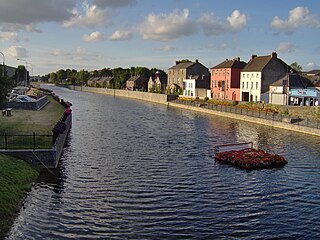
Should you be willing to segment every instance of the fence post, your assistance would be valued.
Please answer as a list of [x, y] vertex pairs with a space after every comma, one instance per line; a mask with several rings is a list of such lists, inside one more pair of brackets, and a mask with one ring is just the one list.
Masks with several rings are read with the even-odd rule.
[[8, 148], [7, 143], [7, 133], [3, 134], [5, 135], [5, 150], [9, 149]]
[[33, 148], [35, 151], [36, 147], [36, 141], [35, 132], [33, 132]]

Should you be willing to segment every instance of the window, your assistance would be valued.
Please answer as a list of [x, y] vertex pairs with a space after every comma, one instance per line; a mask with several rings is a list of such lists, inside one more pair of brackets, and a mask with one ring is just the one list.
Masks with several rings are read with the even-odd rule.
[[242, 82], [242, 89], [244, 89], [244, 82]]
[[256, 78], [259, 78], [259, 73], [257, 73], [256, 76]]
[[244, 72], [242, 76], [245, 77], [245, 76]]
[[247, 74], [247, 78], [249, 78], [249, 74]]
[[258, 97], [256, 95], [255, 97], [255, 101], [257, 102], [258, 101]]
[[253, 82], [251, 82], [251, 89], [253, 89]]
[[246, 82], [246, 89], [248, 89], [248, 82]]
[[226, 90], [225, 89], [225, 81], [222, 81], [221, 83], [222, 91]]
[[258, 82], [256, 82], [256, 89], [258, 89]]
[[287, 80], [283, 80], [283, 86], [287, 86]]

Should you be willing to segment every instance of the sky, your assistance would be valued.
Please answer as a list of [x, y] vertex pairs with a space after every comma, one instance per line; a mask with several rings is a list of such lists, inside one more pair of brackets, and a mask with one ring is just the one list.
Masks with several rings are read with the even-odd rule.
[[26, 65], [31, 75], [43, 75], [63, 69], [90, 70], [121, 67], [125, 68], [141, 66], [166, 70], [175, 64], [176, 60], [186, 59], [197, 60], [209, 69], [225, 60], [239, 57], [246, 62], [254, 55], [268, 55], [275, 51], [280, 59], [289, 64], [296, 62], [306, 71], [320, 69], [320, 0], [301, 1], [293, 0], [270, 0], [266, 1], [244, 0], [133, 0], [0, 0], [0, 59], [10, 66]]

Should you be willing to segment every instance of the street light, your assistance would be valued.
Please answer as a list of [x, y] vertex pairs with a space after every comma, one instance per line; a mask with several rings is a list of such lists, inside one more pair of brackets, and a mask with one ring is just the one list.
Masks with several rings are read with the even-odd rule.
[[0, 54], [2, 54], [3, 58], [3, 65], [2, 63], [3, 67], [3, 73], [2, 73], [4, 78], [5, 74], [5, 56], [1, 51]]
[[19, 58], [16, 60], [24, 61], [25, 63], [25, 87], [27, 87], [27, 67], [28, 63], [25, 59], [21, 59]]
[[27, 64], [31, 65], [31, 75], [33, 78], [34, 80], [33, 71], [33, 64], [29, 62]]

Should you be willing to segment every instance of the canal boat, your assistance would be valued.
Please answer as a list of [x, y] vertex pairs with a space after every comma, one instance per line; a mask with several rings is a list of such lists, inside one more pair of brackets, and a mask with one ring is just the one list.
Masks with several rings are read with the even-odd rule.
[[215, 159], [219, 162], [224, 164], [228, 164], [239, 167], [239, 168], [249, 170], [253, 170], [271, 168], [282, 167], [286, 165], [288, 161], [284, 157], [277, 154], [272, 154], [260, 149], [255, 149], [252, 142], [247, 142], [249, 143], [244, 143], [230, 144], [215, 146], [214, 150], [215, 154]]

